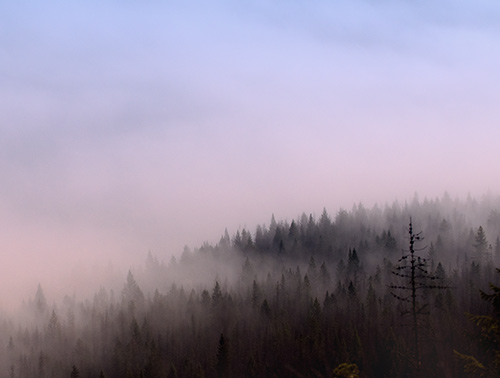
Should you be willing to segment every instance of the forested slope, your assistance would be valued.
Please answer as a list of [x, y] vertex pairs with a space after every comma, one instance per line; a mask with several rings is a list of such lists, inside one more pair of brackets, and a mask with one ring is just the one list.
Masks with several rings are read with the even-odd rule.
[[[16, 317], [3, 316], [0, 326], [0, 377], [324, 377], [341, 376], [339, 364], [356, 364], [360, 377], [466, 377], [463, 362], [453, 350], [473, 356], [484, 364], [486, 373], [495, 376], [492, 349], [480, 341], [478, 330], [465, 313], [496, 316], [492, 305], [481, 299], [479, 289], [488, 291], [488, 282], [499, 283], [495, 268], [500, 260], [500, 198], [488, 196], [481, 199], [453, 200], [446, 195], [442, 198], [365, 209], [361, 204], [331, 217], [326, 210], [320, 216], [304, 215], [290, 221], [279, 221], [273, 216], [268, 225], [260, 225], [253, 231], [240, 229], [232, 237], [226, 231], [216, 245], [205, 244], [191, 251], [187, 246], [181, 256], [164, 262], [160, 255], [149, 254], [143, 267], [129, 272], [120, 288], [103, 287], [91, 298], [77, 298], [71, 294], [53, 303], [48, 302], [41, 283]], [[402, 266], [409, 247], [408, 230], [411, 217], [415, 231], [421, 231], [424, 238], [416, 243], [423, 279], [433, 282], [418, 292], [418, 344], [420, 359], [416, 357], [411, 316], [411, 302], [399, 300], [405, 296], [391, 286], [408, 287], [409, 279], [393, 274]]]

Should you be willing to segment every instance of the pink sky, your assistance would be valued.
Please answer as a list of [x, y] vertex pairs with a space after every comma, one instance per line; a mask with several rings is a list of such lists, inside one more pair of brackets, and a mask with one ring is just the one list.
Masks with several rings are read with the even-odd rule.
[[19, 286], [74, 265], [75, 261], [142, 260], [149, 250], [165, 260], [182, 251], [183, 246], [198, 247], [203, 241], [216, 242], [226, 227], [232, 233], [242, 226], [254, 231], [256, 224], [268, 223], [273, 212], [277, 219], [294, 219], [304, 212], [319, 215], [324, 207], [331, 215], [360, 201], [367, 206], [411, 199], [416, 191], [421, 198], [442, 196], [446, 190], [453, 196], [500, 193], [498, 103], [500, 52], [500, 5], [493, 1], [367, 2], [259, 2], [238, 6], [226, 1], [210, 7], [192, 1], [176, 7], [157, 3], [123, 5], [112, 1], [38, 4], [27, 2], [0, 5], [0, 171], [3, 177], [0, 189], [0, 223], [4, 231], [0, 241], [5, 276]]

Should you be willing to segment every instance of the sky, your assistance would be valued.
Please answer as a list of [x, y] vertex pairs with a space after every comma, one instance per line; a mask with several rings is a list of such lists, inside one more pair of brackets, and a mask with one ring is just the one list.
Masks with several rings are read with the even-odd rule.
[[500, 2], [493, 0], [466, 1], [460, 0], [361, 0], [181, 1], [20, 1], [4, 1], [0, 5], [0, 216], [1, 276], [28, 286], [48, 272], [74, 274], [73, 265], [95, 260], [129, 261], [138, 256], [144, 259], [148, 251], [168, 261], [171, 255], [180, 254], [185, 244], [194, 249], [205, 241], [216, 243], [226, 227], [231, 234], [244, 226], [254, 232], [256, 224], [268, 224], [271, 217], [293, 220], [303, 212], [319, 215], [324, 207], [333, 217], [340, 208], [349, 209], [357, 202], [368, 207], [410, 199], [417, 192], [420, 198], [437, 198], [447, 192], [456, 197], [500, 192], [499, 106], [500, 68]]

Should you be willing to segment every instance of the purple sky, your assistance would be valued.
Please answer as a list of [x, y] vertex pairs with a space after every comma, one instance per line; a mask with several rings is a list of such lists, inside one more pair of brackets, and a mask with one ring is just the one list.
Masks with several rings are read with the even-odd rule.
[[[167, 5], [163, 2], [103, 1], [2, 2], [0, 6], [0, 220], [2, 254], [17, 256], [11, 263], [18, 268], [28, 261], [45, 269], [45, 264], [98, 257], [113, 259], [147, 254], [148, 249], [166, 260], [185, 246], [196, 247], [206, 240], [216, 242], [226, 226], [231, 234], [244, 225], [254, 231], [256, 224], [268, 223], [273, 212], [277, 219], [294, 219], [303, 212], [319, 215], [324, 206], [331, 215], [360, 201], [367, 206], [411, 199], [416, 191], [421, 198], [442, 196], [446, 190], [453, 196], [500, 193], [500, 110], [500, 3], [496, 1], [359, 1], [248, 1], [184, 2], [180, 5]], [[5, 268], [14, 277], [19, 271]]]

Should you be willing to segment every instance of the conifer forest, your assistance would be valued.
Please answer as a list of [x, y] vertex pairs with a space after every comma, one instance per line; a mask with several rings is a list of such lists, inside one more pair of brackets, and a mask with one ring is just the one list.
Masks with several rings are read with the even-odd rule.
[[72, 295], [56, 298], [40, 283], [29, 298], [20, 298], [19, 311], [2, 313], [0, 320], [0, 377], [39, 378], [80, 377], [84, 378], [237, 377], [500, 377], [500, 272], [495, 268], [500, 266], [500, 199], [493, 196], [461, 200], [441, 197], [365, 208], [360, 204], [336, 213], [304, 214], [292, 220], [280, 220], [276, 215], [252, 230], [241, 228], [232, 234], [223, 230], [219, 243], [184, 248], [182, 254], [164, 256], [161, 251], [146, 252], [142, 266], [131, 267], [116, 287], [102, 287], [88, 298]]

